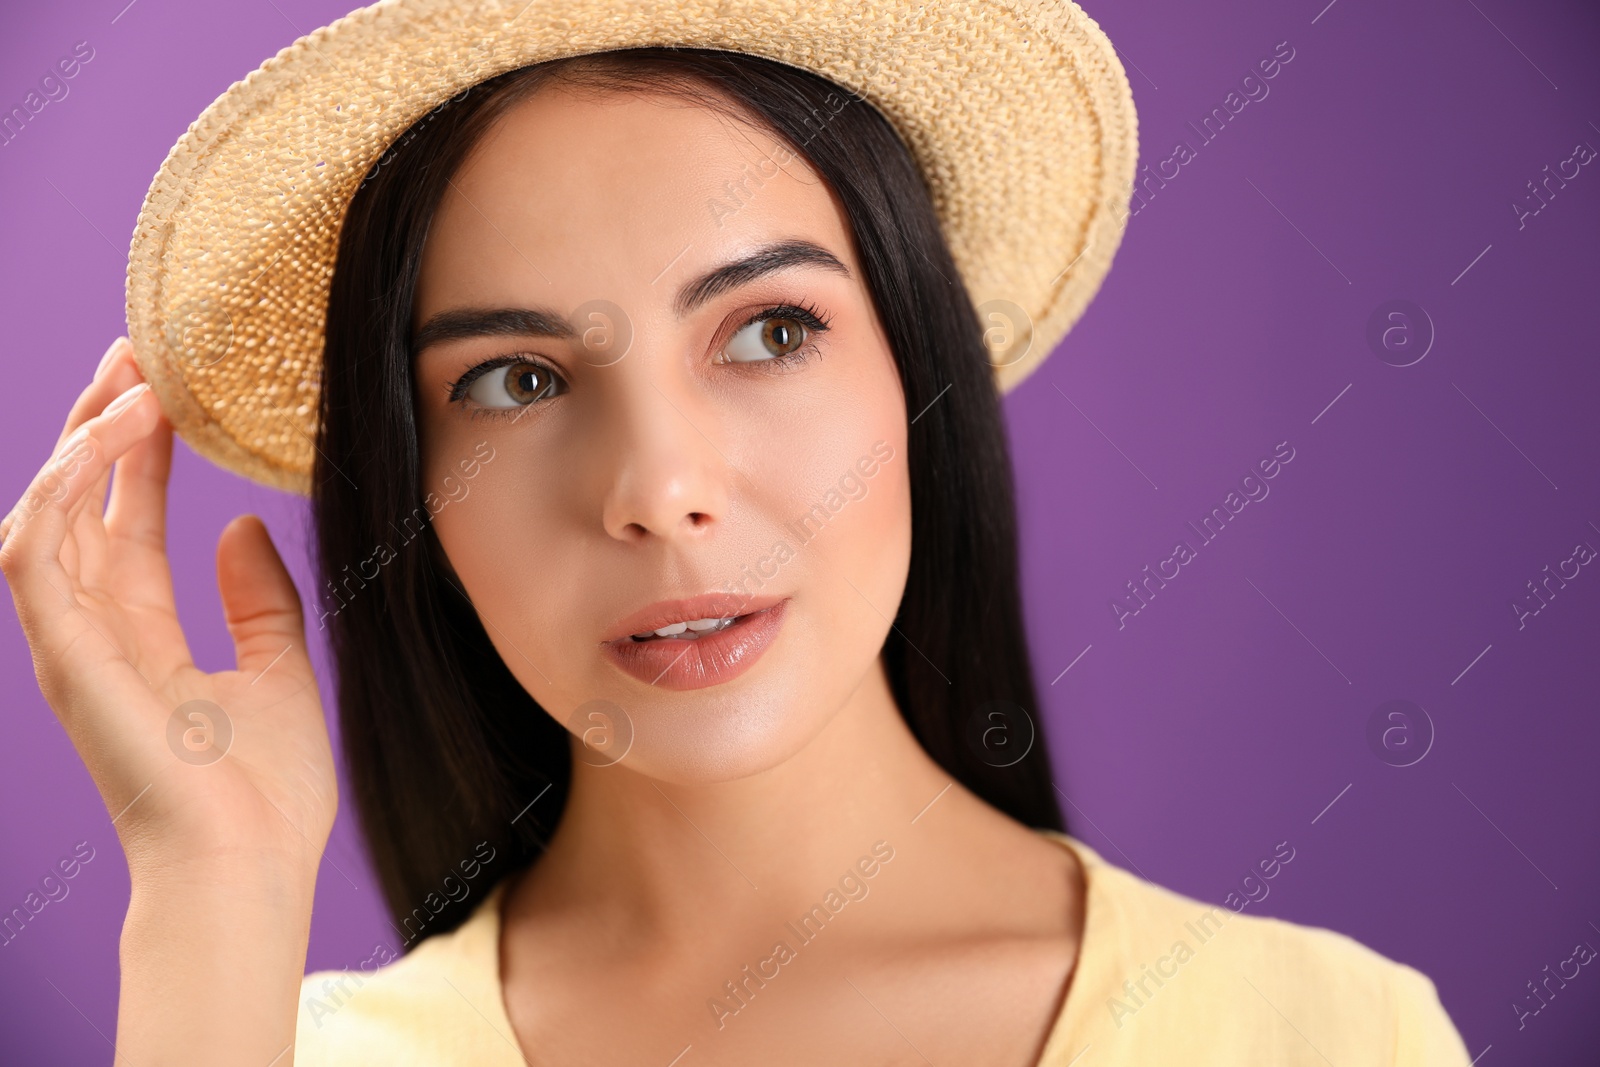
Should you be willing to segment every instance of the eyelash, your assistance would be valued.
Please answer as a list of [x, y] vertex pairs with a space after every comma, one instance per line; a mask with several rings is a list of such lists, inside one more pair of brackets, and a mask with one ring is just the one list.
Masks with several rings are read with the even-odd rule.
[[766, 360], [736, 364], [732, 361], [724, 361], [725, 365], [760, 367], [773, 371], [803, 363], [818, 354], [815, 336], [826, 332], [831, 326], [831, 318], [820, 309], [808, 303], [795, 304], [781, 304], [762, 309], [742, 322], [729, 336], [729, 341], [740, 331], [757, 322], [774, 318], [792, 318], [801, 323], [807, 331], [807, 340], [796, 350]]
[[[773, 318], [793, 318], [807, 328], [807, 340], [798, 348], [788, 353], [752, 363], [737, 363], [723, 360], [724, 365], [767, 367], [771, 369], [785, 368], [802, 363], [818, 354], [815, 336], [831, 329], [831, 317], [814, 305], [802, 302], [798, 304], [779, 304], [762, 309], [746, 319], [733, 330], [728, 339], [754, 323]], [[547, 363], [526, 353], [512, 353], [492, 358], [470, 368], [448, 386], [448, 401], [460, 404], [475, 381], [484, 374], [503, 367], [525, 364], [538, 368], [541, 373], [560, 378], [559, 373]], [[516, 408], [476, 407], [468, 405], [467, 410], [472, 417], [520, 417], [532, 404]]]
[[[525, 364], [538, 368], [544, 374], [559, 377], [558, 373], [549, 364], [526, 353], [511, 353], [489, 359], [470, 368], [447, 387], [447, 399], [452, 402], [462, 401], [473, 384], [484, 374], [496, 369]], [[482, 414], [497, 415], [509, 413], [519, 414], [527, 408], [468, 408], [475, 415]]]

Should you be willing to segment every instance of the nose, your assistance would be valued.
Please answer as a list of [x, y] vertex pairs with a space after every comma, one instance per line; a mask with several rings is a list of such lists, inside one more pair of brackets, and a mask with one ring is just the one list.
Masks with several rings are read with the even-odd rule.
[[653, 382], [638, 390], [616, 414], [618, 423], [612, 436], [613, 455], [602, 520], [607, 534], [621, 542], [637, 543], [656, 538], [672, 543], [708, 535], [727, 514], [730, 468], [710, 436], [718, 430], [712, 412], [703, 410], [688, 396], [670, 397]]

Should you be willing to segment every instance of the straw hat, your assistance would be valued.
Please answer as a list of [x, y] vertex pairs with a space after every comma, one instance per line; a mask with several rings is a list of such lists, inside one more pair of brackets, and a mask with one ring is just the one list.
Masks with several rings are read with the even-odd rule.
[[1071, 0], [450, 0], [382, 0], [301, 38], [221, 94], [180, 137], [152, 182], [133, 235], [127, 281], [127, 322], [139, 363], [174, 427], [195, 451], [227, 469], [274, 487], [309, 493], [327, 296], [345, 207], [370, 168], [412, 123], [461, 90], [508, 70], [563, 56], [633, 47], [675, 45], [745, 51], [813, 71], [865, 97], [894, 124], [924, 173], [956, 263], [984, 320], [998, 384], [1009, 389], [1031, 372], [1070, 329], [1099, 287], [1124, 232], [1137, 157], [1136, 115], [1125, 71], [1100, 27]]

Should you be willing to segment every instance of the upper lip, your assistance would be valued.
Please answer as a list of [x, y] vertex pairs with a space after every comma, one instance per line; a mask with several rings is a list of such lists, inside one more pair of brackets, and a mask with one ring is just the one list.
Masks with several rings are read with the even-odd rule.
[[685, 599], [665, 600], [650, 605], [621, 620], [606, 638], [606, 642], [625, 640], [636, 634], [642, 634], [677, 623], [705, 619], [718, 619], [754, 613], [772, 607], [787, 598], [779, 594], [749, 598], [727, 593], [709, 593]]

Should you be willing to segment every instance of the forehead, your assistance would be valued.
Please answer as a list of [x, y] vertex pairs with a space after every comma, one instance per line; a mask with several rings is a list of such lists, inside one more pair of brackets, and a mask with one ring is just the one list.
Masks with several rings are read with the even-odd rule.
[[853, 266], [845, 213], [824, 181], [789, 145], [752, 117], [737, 117], [681, 97], [646, 91], [577, 92], [558, 84], [546, 86], [508, 110], [473, 149], [445, 191], [425, 245], [418, 295], [418, 317], [444, 304], [469, 300], [475, 304], [528, 293], [530, 285], [569, 302], [654, 288], [666, 299], [678, 277], [778, 236], [807, 238], [829, 249]]

